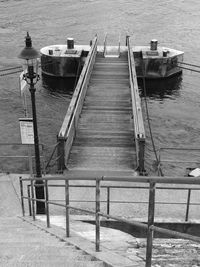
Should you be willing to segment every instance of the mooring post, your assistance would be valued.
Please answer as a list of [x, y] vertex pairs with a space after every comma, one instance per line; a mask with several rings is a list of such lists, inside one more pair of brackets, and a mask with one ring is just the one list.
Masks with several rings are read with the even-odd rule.
[[155, 204], [155, 184], [154, 182], [150, 182], [149, 195], [149, 199], [148, 216], [148, 222], [147, 237], [147, 241], [146, 258], [146, 267], [151, 267], [152, 255], [153, 237], [154, 232], [153, 228], [154, 222]]

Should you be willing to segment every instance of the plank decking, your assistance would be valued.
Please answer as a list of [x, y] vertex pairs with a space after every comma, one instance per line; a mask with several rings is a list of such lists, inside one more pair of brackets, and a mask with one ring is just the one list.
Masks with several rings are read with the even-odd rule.
[[67, 164], [67, 170], [74, 170], [80, 169], [87, 170], [133, 170], [136, 166], [133, 124], [131, 104], [131, 95], [129, 85], [129, 76], [128, 61], [127, 57], [122, 57], [118, 58], [110, 57], [105, 58], [98, 55], [96, 59], [85, 98], [81, 115], [79, 119], [75, 140], [74, 140]]

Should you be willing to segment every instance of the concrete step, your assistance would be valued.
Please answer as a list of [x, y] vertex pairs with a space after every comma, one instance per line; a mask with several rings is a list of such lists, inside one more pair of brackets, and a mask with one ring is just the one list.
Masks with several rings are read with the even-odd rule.
[[44, 260], [42, 260], [28, 261], [17, 261], [9, 262], [6, 260], [0, 260], [0, 266], [5, 267], [104, 267], [104, 264], [101, 262], [95, 261], [97, 262], [92, 262], [74, 261], [67, 260], [62, 261], [58, 259], [48, 261]]

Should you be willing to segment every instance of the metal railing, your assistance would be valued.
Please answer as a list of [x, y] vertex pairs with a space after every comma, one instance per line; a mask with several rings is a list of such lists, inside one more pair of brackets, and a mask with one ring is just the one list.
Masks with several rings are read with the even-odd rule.
[[132, 107], [134, 123], [134, 127], [135, 141], [136, 147], [137, 163], [138, 169], [140, 173], [144, 173], [145, 171], [144, 164], [144, 160], [145, 140], [145, 134], [143, 118], [142, 112], [141, 101], [140, 99], [138, 86], [136, 73], [134, 60], [132, 48], [130, 44], [130, 38], [128, 35], [126, 38], [126, 42], [128, 50], [128, 56], [130, 84], [131, 90]]
[[[100, 217], [108, 218], [112, 219], [132, 225], [147, 230], [147, 237], [146, 260], [146, 267], [151, 267], [152, 258], [153, 238], [153, 233], [156, 232], [169, 235], [169, 236], [183, 239], [187, 239], [196, 242], [200, 242], [200, 237], [195, 236], [166, 229], [158, 227], [154, 225], [155, 207], [156, 202], [155, 200], [156, 184], [167, 184], [192, 185], [194, 189], [194, 187], [200, 184], [199, 178], [191, 177], [148, 177], [144, 176], [134, 177], [127, 176], [121, 177], [104, 176], [100, 177], [95, 177], [87, 175], [84, 178], [84, 174], [80, 176], [73, 176], [73, 178], [63, 176], [55, 177], [42, 177], [45, 184], [45, 199], [43, 200], [35, 198], [34, 193], [34, 186], [39, 186], [34, 184], [35, 179], [31, 178], [25, 179], [20, 178], [21, 203], [23, 216], [25, 216], [25, 209], [24, 200], [28, 200], [29, 206], [31, 202], [32, 214], [34, 221], [35, 219], [35, 202], [40, 201], [45, 202], [46, 210], [46, 219], [47, 227], [50, 227], [50, 220], [49, 205], [56, 205], [65, 208], [66, 212], [66, 236], [69, 237], [70, 235], [70, 215], [69, 210], [72, 209], [95, 215], [95, 218], [96, 231], [95, 238], [95, 247], [96, 251], [100, 251]], [[149, 195], [148, 206], [148, 220], [147, 224], [142, 222], [123, 219], [117, 216], [114, 216], [107, 213], [103, 213], [101, 210], [101, 183], [112, 182], [116, 183], [120, 182], [131, 183], [144, 183], [148, 184]], [[70, 204], [70, 194], [69, 187], [70, 189], [69, 180], [87, 181], [91, 181], [95, 182], [96, 193], [95, 196], [95, 211], [90, 211], [86, 209], [80, 208], [75, 207]], [[57, 182], [62, 180], [64, 181], [65, 195], [65, 203], [63, 204], [53, 201], [49, 200], [49, 182], [51, 181]], [[31, 194], [30, 191], [26, 197], [24, 194], [24, 183], [28, 181], [31, 185]]]
[[[30, 175], [33, 175], [33, 160], [35, 156], [33, 152], [32, 154], [32, 149], [34, 149], [34, 145], [29, 144], [15, 143], [0, 143], [0, 151], [1, 149], [0, 158], [2, 159], [9, 160], [9, 166], [11, 161], [11, 160], [24, 159], [27, 161], [28, 167], [27, 171], [29, 171]], [[46, 173], [45, 164], [45, 159], [46, 161], [44, 150], [44, 144], [39, 143], [40, 148], [41, 156], [40, 155], [42, 166], [42, 171], [44, 175]], [[16, 166], [15, 169], [15, 170], [20, 168], [20, 166]], [[11, 171], [10, 169], [6, 169], [6, 171], [10, 172]], [[16, 151], [18, 151], [17, 154], [16, 156]], [[4, 169], [4, 168], [5, 167], [1, 168]]]
[[[121, 53], [121, 36], [119, 32], [118, 42], [117, 55], [115, 50], [115, 52], [113, 52], [113, 57], [114, 55], [120, 57]], [[106, 57], [107, 53], [107, 43], [108, 35], [106, 32], [103, 44], [103, 56]]]
[[[163, 173], [162, 167], [166, 164], [170, 164], [178, 166], [178, 165], [183, 164], [191, 164], [190, 167], [194, 166], [193, 167], [193, 168], [198, 167], [200, 166], [200, 162], [199, 158], [200, 154], [200, 148], [196, 148], [182, 147], [177, 148], [173, 147], [160, 147], [158, 151], [158, 159], [157, 172], [159, 176], [161, 172]], [[166, 158], [166, 155], [163, 154], [168, 152], [172, 156], [170, 160], [170, 158]], [[188, 154], [189, 156], [190, 160], [186, 160], [187, 156]], [[194, 155], [197, 151], [198, 155]], [[180, 153], [181, 151], [181, 155]], [[195, 158], [196, 156], [196, 160]], [[192, 161], [191, 159], [192, 157]]]
[[59, 158], [58, 163], [58, 170], [61, 170], [65, 168], [65, 162], [67, 161], [69, 154], [74, 138], [78, 121], [82, 108], [90, 76], [92, 71], [96, 56], [97, 50], [97, 35], [93, 40], [91, 48], [87, 56], [86, 61], [83, 68], [73, 95], [69, 106], [64, 120], [58, 135], [57, 140], [59, 144], [57, 148], [57, 153]]

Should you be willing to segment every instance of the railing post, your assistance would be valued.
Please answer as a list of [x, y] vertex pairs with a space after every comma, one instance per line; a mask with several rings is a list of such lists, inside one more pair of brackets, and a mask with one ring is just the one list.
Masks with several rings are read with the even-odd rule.
[[107, 213], [109, 216], [110, 212], [110, 187], [107, 187]]
[[125, 46], [128, 46], [128, 44], [130, 36], [127, 34], [126, 37], [125, 42]]
[[99, 252], [100, 250], [100, 214], [99, 216], [100, 210], [100, 179], [97, 178], [96, 181], [96, 251]]
[[147, 241], [146, 258], [146, 267], [151, 267], [152, 255], [153, 237], [154, 232], [152, 228], [152, 227], [154, 224], [154, 220], [155, 202], [155, 184], [154, 182], [150, 182], [149, 195], [149, 199], [148, 216], [148, 222], [147, 237]]
[[121, 50], [120, 52], [121, 46], [121, 37], [119, 33], [119, 40], [118, 53], [120, 58]]
[[139, 171], [140, 175], [144, 175], [145, 173], [144, 161], [145, 149], [145, 139], [143, 138], [139, 138], [138, 143], [139, 141], [139, 148], [138, 155], [139, 167]]
[[70, 235], [69, 220], [69, 206], [68, 208], [69, 204], [69, 180], [65, 180], [65, 197], [66, 213], [66, 237], [69, 237]]
[[30, 185], [27, 185], [27, 189], [28, 199], [29, 213], [29, 216], [32, 216], [32, 211], [31, 208], [32, 210], [31, 203], [31, 198], [30, 189]]
[[34, 180], [31, 180], [31, 191], [32, 205], [32, 212], [33, 220], [35, 220], [35, 206], [34, 191]]
[[58, 144], [57, 149], [58, 163], [58, 167], [57, 167], [59, 172], [62, 172], [65, 168], [65, 138], [63, 137], [58, 136], [57, 139]]
[[191, 189], [188, 189], [188, 194], [187, 201], [186, 212], [185, 221], [188, 221], [189, 213], [190, 203], [191, 193]]
[[106, 33], [104, 41], [104, 48], [103, 55], [105, 58], [106, 53], [106, 49], [107, 41], [107, 33]]
[[49, 195], [48, 186], [48, 182], [49, 181], [45, 180], [45, 200], [46, 212], [47, 224], [47, 228], [51, 227], [50, 226], [50, 222], [49, 207]]
[[23, 186], [22, 177], [19, 177], [20, 184], [20, 188], [21, 200], [22, 214], [24, 217], [25, 215], [24, 200], [23, 196], [24, 198], [23, 191]]

